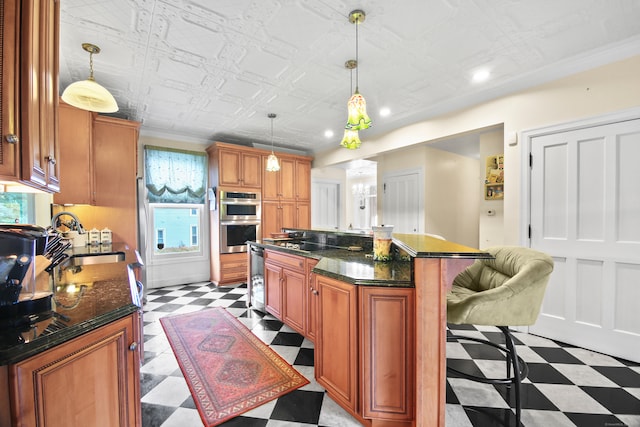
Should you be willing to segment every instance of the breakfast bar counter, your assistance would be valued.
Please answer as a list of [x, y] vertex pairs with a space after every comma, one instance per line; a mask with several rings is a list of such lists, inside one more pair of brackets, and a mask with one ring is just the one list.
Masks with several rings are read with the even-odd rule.
[[[455, 276], [478, 258], [491, 258], [486, 252], [426, 235], [393, 233], [392, 262], [372, 261], [372, 235], [326, 232], [311, 230], [289, 230], [307, 239], [290, 247], [281, 246], [278, 242], [249, 242], [265, 248], [276, 268], [280, 261], [276, 258], [288, 254], [300, 260], [313, 260], [309, 285], [312, 294], [308, 301], [309, 315], [316, 317], [307, 324], [315, 328], [315, 345], [316, 379], [338, 403], [366, 426], [444, 426], [445, 411], [446, 359], [446, 295]], [[282, 265], [272, 278], [265, 272], [266, 282], [285, 284], [276, 295], [284, 301], [288, 298], [289, 280], [298, 276], [286, 274], [288, 266]], [[287, 314], [287, 306], [284, 302], [282, 312], [277, 312], [285, 320], [295, 317]], [[307, 332], [302, 321], [298, 331]], [[300, 261], [300, 266], [309, 265], [309, 261]]]

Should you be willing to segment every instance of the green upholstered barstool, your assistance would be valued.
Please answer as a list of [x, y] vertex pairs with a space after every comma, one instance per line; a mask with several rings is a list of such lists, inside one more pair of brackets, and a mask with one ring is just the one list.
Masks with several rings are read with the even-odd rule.
[[550, 255], [528, 248], [511, 246], [501, 246], [486, 249], [495, 259], [478, 259], [454, 279], [453, 286], [447, 297], [447, 322], [451, 324], [464, 324], [496, 326], [504, 333], [506, 347], [487, 340], [451, 335], [457, 339], [469, 340], [490, 345], [504, 352], [506, 356], [506, 378], [489, 378], [476, 376], [448, 367], [448, 370], [455, 372], [465, 378], [485, 383], [514, 385], [515, 390], [516, 412], [516, 421], [519, 426], [521, 414], [520, 390], [521, 382], [528, 374], [527, 364], [518, 355], [508, 326], [528, 326], [534, 324], [538, 316], [548, 281], [554, 265]]

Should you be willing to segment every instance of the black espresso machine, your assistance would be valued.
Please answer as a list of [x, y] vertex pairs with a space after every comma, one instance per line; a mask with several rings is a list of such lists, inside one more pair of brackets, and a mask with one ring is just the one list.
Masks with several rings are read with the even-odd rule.
[[51, 308], [51, 292], [43, 292], [37, 289], [36, 276], [36, 256], [45, 254], [49, 233], [45, 228], [33, 225], [19, 224], [0, 224], [0, 319], [4, 319], [28, 315]]

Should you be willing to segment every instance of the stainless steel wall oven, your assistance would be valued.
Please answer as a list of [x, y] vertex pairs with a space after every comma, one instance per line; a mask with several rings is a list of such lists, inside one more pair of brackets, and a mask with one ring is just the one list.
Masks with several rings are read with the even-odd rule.
[[255, 241], [260, 239], [260, 221], [220, 221], [220, 253], [226, 253], [247, 252], [247, 241]]
[[260, 193], [250, 192], [237, 192], [220, 190], [219, 196], [220, 204], [220, 221], [260, 221], [261, 213], [261, 197]]
[[219, 194], [220, 212], [220, 249], [221, 253], [226, 253], [247, 252], [247, 246], [245, 242], [259, 240], [261, 237], [260, 227], [261, 213], [261, 196], [259, 192], [243, 192], [220, 190]]

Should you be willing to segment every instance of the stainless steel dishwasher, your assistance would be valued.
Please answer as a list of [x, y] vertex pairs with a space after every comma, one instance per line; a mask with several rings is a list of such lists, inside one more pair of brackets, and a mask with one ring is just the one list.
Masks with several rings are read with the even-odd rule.
[[247, 302], [247, 306], [252, 308], [261, 312], [266, 312], [265, 303], [264, 263], [264, 248], [249, 244], [250, 258], [250, 276], [247, 285], [248, 289]]

